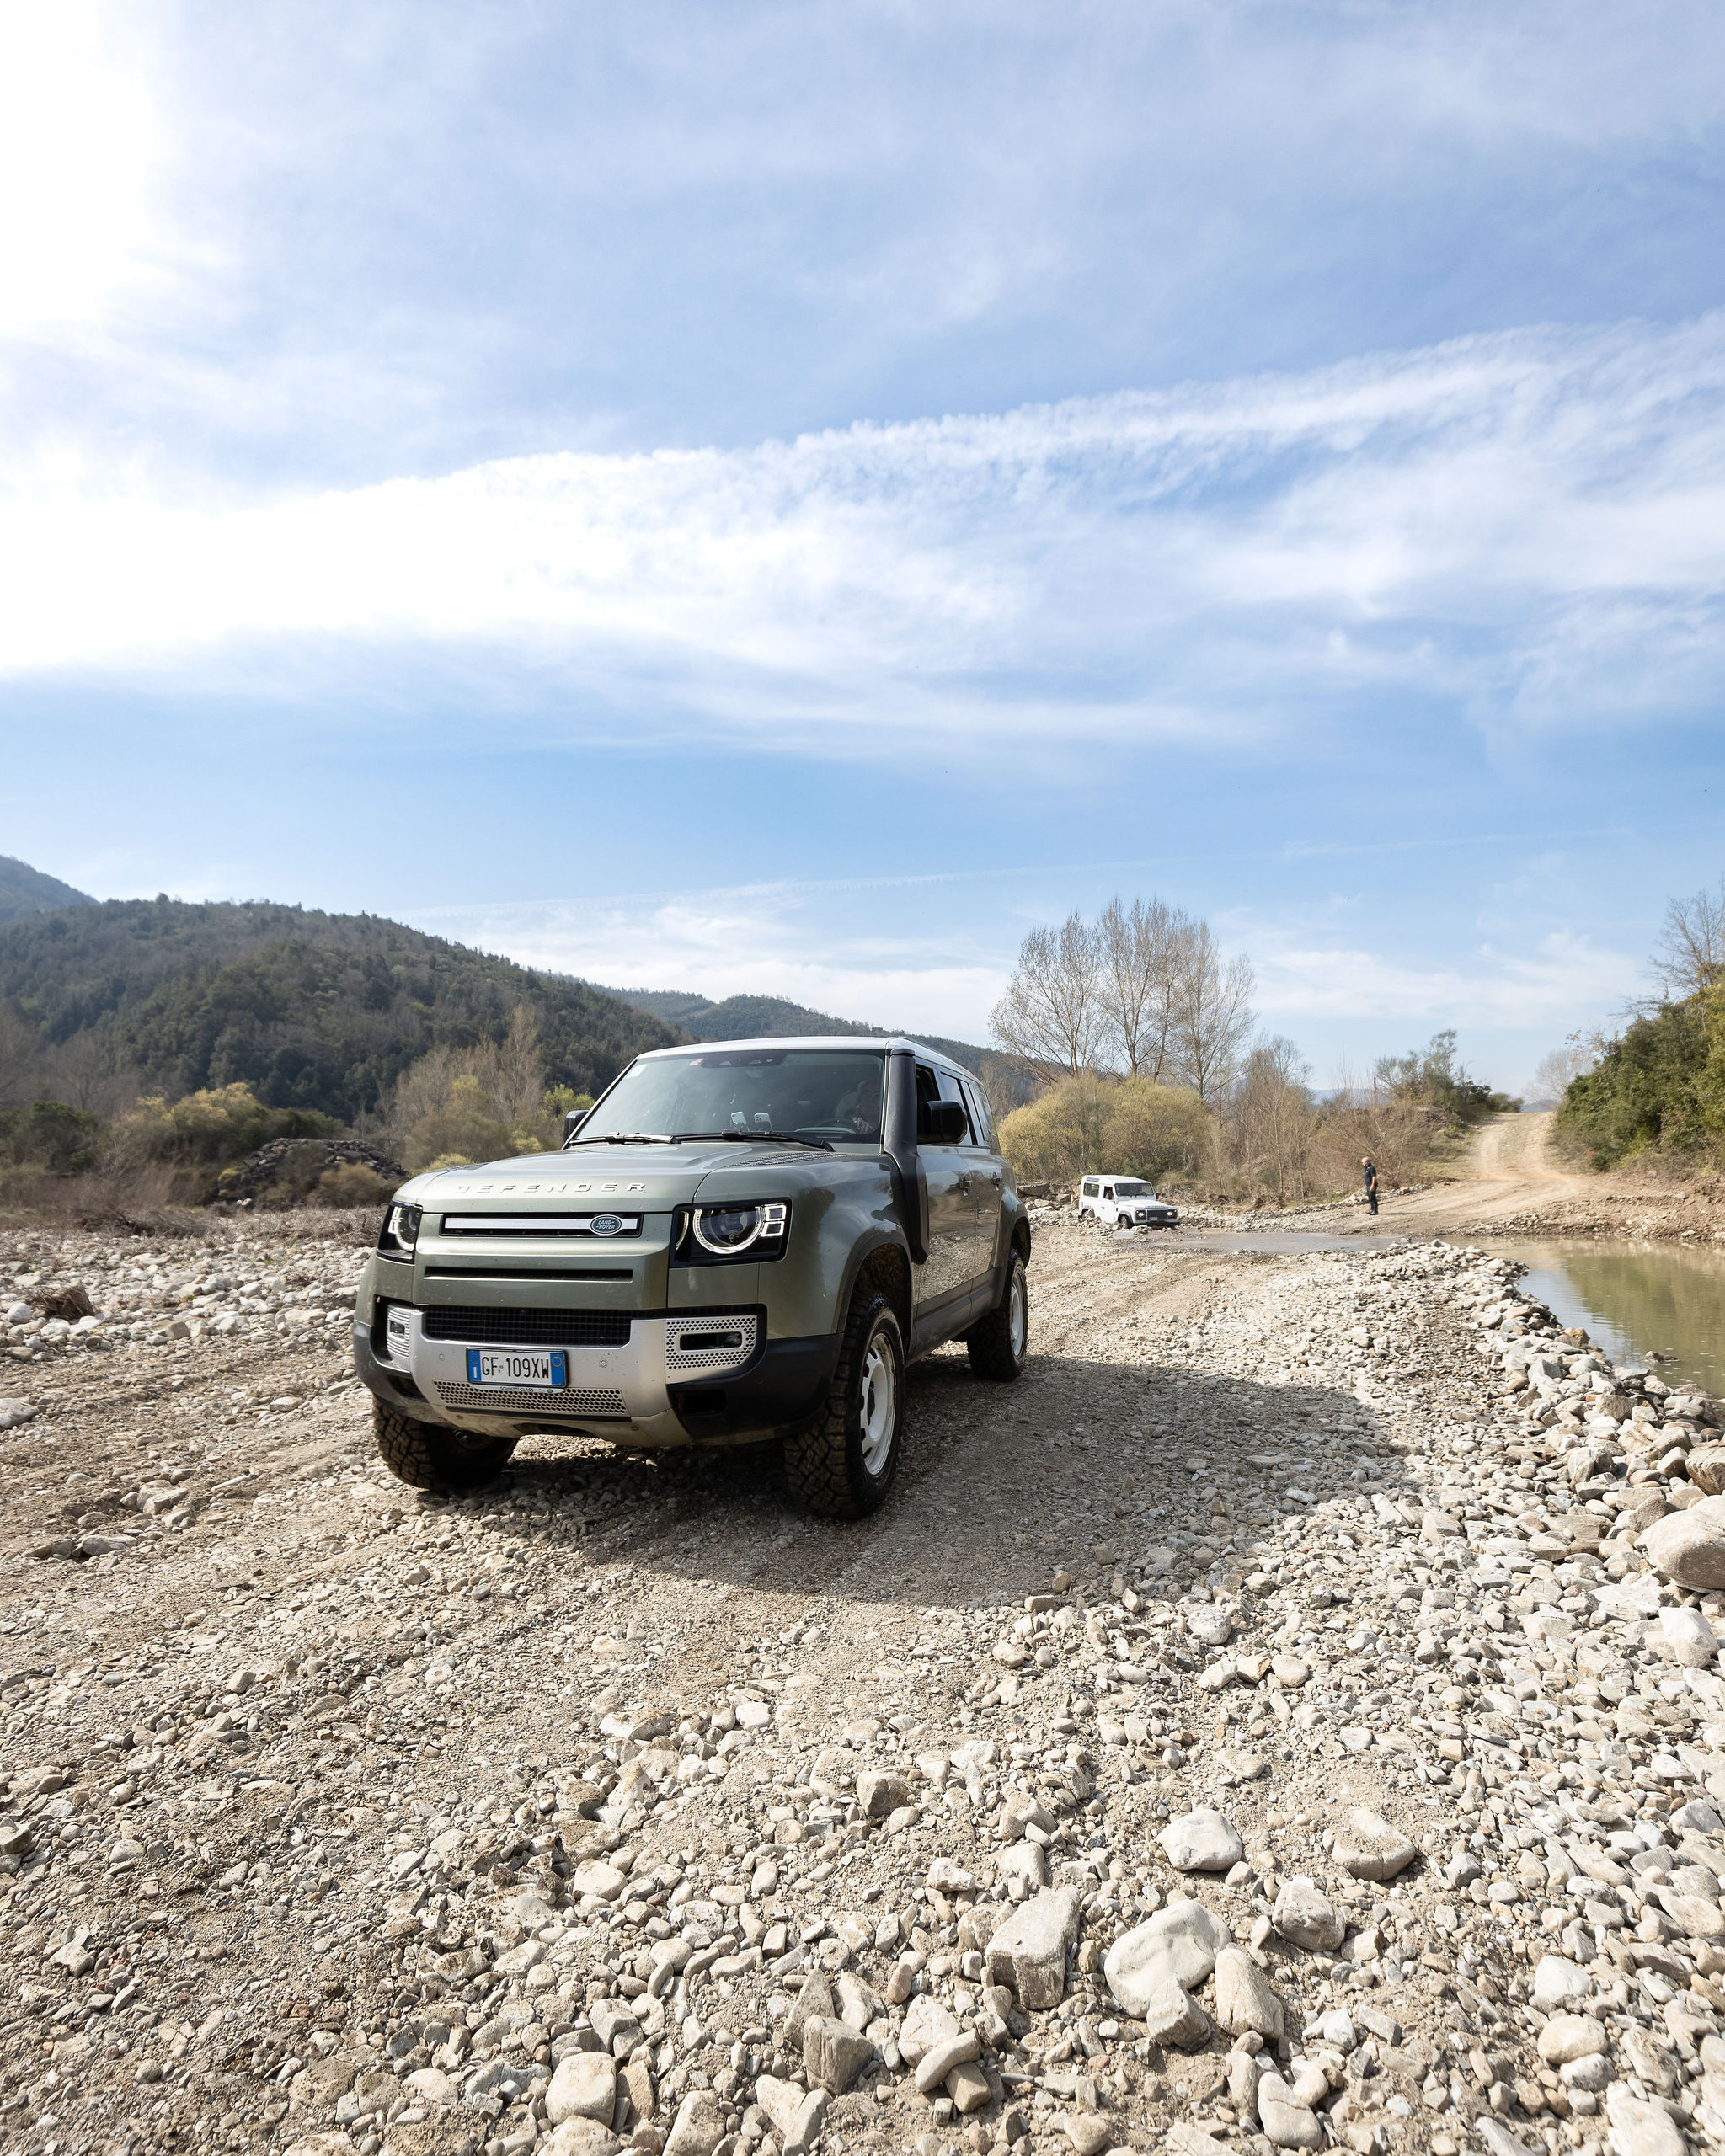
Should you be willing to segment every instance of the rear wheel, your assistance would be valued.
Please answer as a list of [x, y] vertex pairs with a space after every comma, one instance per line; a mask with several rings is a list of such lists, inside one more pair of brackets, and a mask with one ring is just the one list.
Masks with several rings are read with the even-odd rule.
[[517, 1444], [515, 1438], [483, 1438], [405, 1416], [373, 1399], [374, 1433], [380, 1457], [395, 1476], [413, 1488], [434, 1492], [471, 1489], [494, 1479], [509, 1460]]
[[879, 1506], [892, 1484], [900, 1457], [905, 1393], [905, 1348], [899, 1322], [884, 1295], [864, 1290], [853, 1300], [825, 1407], [810, 1426], [784, 1440], [786, 1478], [795, 1497], [810, 1511], [829, 1518], [862, 1518]]
[[1028, 1357], [1028, 1283], [1023, 1257], [1015, 1249], [1010, 1261], [1005, 1291], [1000, 1303], [964, 1335], [973, 1371], [980, 1376], [1004, 1383], [1017, 1379]]

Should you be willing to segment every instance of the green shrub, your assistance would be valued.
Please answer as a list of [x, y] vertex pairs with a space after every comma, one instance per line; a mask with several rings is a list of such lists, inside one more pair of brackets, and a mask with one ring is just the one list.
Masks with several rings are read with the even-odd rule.
[[393, 1194], [393, 1186], [366, 1165], [356, 1161], [330, 1167], [319, 1177], [312, 1194], [312, 1201], [317, 1206], [343, 1209], [358, 1209], [384, 1204]]
[[1434, 1111], [1452, 1134], [1469, 1129], [1495, 1114], [1519, 1110], [1520, 1100], [1494, 1091], [1484, 1083], [1471, 1078], [1456, 1061], [1457, 1036], [1453, 1029], [1435, 1034], [1424, 1050], [1411, 1050], [1402, 1056], [1381, 1058], [1375, 1069], [1378, 1095], [1404, 1107], [1424, 1107]]
[[170, 1105], [162, 1096], [147, 1097], [113, 1126], [111, 1145], [116, 1157], [127, 1162], [163, 1161], [182, 1166], [216, 1166], [242, 1158], [276, 1138], [323, 1137], [334, 1134], [340, 1127], [333, 1118], [311, 1110], [265, 1107], [245, 1083], [191, 1092]]
[[40, 1098], [31, 1105], [0, 1114], [0, 1143], [13, 1166], [35, 1168], [58, 1177], [87, 1173], [95, 1165], [99, 1125], [98, 1117], [51, 1099]]
[[1557, 1111], [1554, 1128], [1560, 1142], [1584, 1151], [1592, 1166], [1604, 1169], [1638, 1155], [1660, 1154], [1690, 1160], [1702, 1155], [1725, 1155], [1725, 988], [1714, 986], [1659, 1007], [1634, 1021], [1607, 1049], [1596, 1068], [1573, 1080]]
[[1000, 1145], [1020, 1181], [1065, 1181], [1099, 1170], [1136, 1176], [1153, 1182], [1172, 1173], [1194, 1173], [1213, 1143], [1215, 1123], [1196, 1093], [1139, 1078], [1112, 1081], [1086, 1074], [1055, 1083], [1036, 1101], [1007, 1115], [999, 1128]]

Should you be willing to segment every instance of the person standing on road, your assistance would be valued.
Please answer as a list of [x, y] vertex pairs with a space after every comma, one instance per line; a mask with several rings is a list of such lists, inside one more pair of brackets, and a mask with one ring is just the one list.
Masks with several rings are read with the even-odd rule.
[[1378, 1171], [1370, 1156], [1364, 1156], [1361, 1163], [1364, 1173], [1365, 1193], [1370, 1214], [1375, 1218], [1379, 1211], [1379, 1184]]

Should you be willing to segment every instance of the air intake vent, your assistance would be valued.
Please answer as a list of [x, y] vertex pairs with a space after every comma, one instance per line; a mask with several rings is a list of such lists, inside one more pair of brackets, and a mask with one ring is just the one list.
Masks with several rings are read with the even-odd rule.
[[516, 1390], [439, 1382], [435, 1388], [440, 1401], [446, 1406], [470, 1412], [598, 1418], [627, 1418], [628, 1408], [621, 1391], [597, 1390], [545, 1389]]
[[631, 1320], [628, 1312], [546, 1309], [522, 1310], [485, 1306], [430, 1305], [422, 1310], [423, 1334], [429, 1340], [512, 1346], [587, 1347], [621, 1348], [629, 1344]]

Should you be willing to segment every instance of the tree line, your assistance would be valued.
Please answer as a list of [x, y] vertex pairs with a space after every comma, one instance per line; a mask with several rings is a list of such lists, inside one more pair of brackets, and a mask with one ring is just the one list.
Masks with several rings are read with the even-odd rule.
[[[1156, 898], [1115, 899], [1092, 921], [1075, 911], [1062, 922], [1030, 931], [991, 1023], [1003, 1067], [991, 1075], [1004, 1147], [1023, 1179], [1065, 1181], [1096, 1169], [1220, 1187], [1217, 1194], [1268, 1193], [1280, 1201], [1332, 1193], [1359, 1181], [1359, 1159], [1370, 1153], [1388, 1183], [1412, 1179], [1443, 1140], [1516, 1103], [1471, 1077], [1458, 1062], [1455, 1033], [1439, 1033], [1424, 1049], [1379, 1058], [1365, 1081], [1347, 1079], [1321, 1097], [1295, 1043], [1259, 1030], [1250, 958], [1226, 953], [1209, 923]], [[1027, 1105], [1012, 1105], [1006, 1078], [1035, 1094]]]

